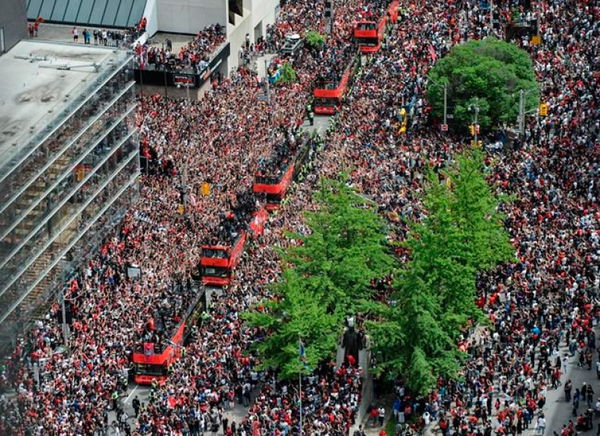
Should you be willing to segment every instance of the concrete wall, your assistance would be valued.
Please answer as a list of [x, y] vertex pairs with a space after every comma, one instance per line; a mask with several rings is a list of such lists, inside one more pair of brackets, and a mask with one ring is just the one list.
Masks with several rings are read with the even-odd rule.
[[227, 5], [225, 0], [158, 0], [158, 30], [165, 32], [195, 34], [201, 29], [208, 25], [218, 23], [224, 26], [227, 22]]
[[143, 15], [147, 20], [146, 34], [151, 37], [159, 30], [158, 23], [158, 0], [147, 0], [146, 6]]
[[249, 34], [251, 42], [255, 42], [258, 37], [266, 35], [266, 26], [273, 23], [275, 19], [275, 9], [279, 4], [279, 0], [244, 0], [244, 17], [236, 16], [235, 25], [227, 24], [228, 37], [231, 44], [231, 53], [228, 65], [229, 71], [236, 68], [239, 64], [240, 57], [239, 56], [240, 48], [245, 44], [246, 34]]
[[[25, 0], [0, 0], [0, 29], [3, 29], [4, 39], [4, 51], [7, 51], [15, 45], [18, 41], [27, 36], [27, 24], [26, 17]], [[0, 46], [0, 55], [2, 52]]]

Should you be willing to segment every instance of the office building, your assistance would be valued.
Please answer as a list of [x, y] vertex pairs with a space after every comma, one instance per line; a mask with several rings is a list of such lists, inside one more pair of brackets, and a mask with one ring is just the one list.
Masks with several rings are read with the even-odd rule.
[[135, 105], [132, 56], [129, 52], [93, 46], [21, 41], [0, 59], [0, 147], [0, 341], [6, 344], [42, 310], [43, 304], [97, 248], [106, 234], [117, 224], [136, 195], [139, 160], [134, 124]]

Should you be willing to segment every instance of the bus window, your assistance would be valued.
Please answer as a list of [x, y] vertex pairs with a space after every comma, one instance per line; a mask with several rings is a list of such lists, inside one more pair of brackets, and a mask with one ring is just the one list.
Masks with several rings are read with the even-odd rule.
[[204, 266], [203, 269], [203, 274], [201, 275], [208, 276], [209, 276], [225, 278], [228, 276], [228, 269], [224, 267], [208, 266]]
[[362, 22], [358, 24], [358, 30], [375, 30], [376, 28], [376, 23], [374, 22]]
[[376, 36], [376, 38], [362, 37], [364, 38], [355, 38], [356, 43], [359, 45], [371, 46], [375, 46], [379, 44], [379, 40]]
[[163, 376], [167, 376], [167, 370], [166, 366], [162, 365], [148, 364], [135, 364], [135, 370], [136, 374], [140, 375]]
[[334, 98], [315, 98], [314, 102], [314, 106], [336, 106], [338, 103], [338, 99]]
[[282, 200], [281, 195], [273, 194], [267, 194], [266, 199], [267, 203], [272, 204], [279, 204], [281, 201]]
[[228, 256], [225, 250], [208, 249], [204, 249], [202, 253], [203, 258], [204, 257], [215, 258], [227, 258]]

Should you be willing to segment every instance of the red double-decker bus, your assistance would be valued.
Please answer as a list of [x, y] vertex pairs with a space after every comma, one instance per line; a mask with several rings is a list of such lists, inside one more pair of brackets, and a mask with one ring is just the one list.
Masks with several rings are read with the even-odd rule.
[[187, 292], [176, 292], [176, 298], [169, 299], [169, 306], [163, 306], [159, 304], [153, 310], [146, 323], [138, 344], [132, 354], [134, 381], [139, 384], [148, 385], [155, 381], [162, 384], [167, 379], [169, 368], [181, 355], [181, 349], [184, 345], [184, 341], [191, 331], [195, 314], [205, 309], [206, 303], [204, 289], [198, 290], [189, 288]]
[[295, 165], [291, 155], [286, 159], [275, 163], [275, 165], [270, 165], [265, 168], [259, 170], [255, 175], [255, 181], [253, 185], [253, 191], [256, 193], [262, 193], [266, 194], [266, 204], [265, 208], [270, 211], [278, 209], [281, 201], [284, 198], [287, 191], [292, 182]]
[[226, 286], [230, 284], [233, 273], [242, 255], [248, 237], [257, 237], [264, 232], [264, 227], [268, 219], [268, 214], [266, 210], [258, 205], [254, 197], [250, 192], [238, 195], [236, 207], [226, 215], [218, 227], [218, 231], [211, 242], [202, 246], [202, 252], [200, 260], [200, 272], [202, 283], [206, 285], [221, 286]]
[[378, 52], [385, 37], [386, 26], [389, 22], [396, 23], [398, 18], [398, 0], [392, 0], [385, 9], [373, 11], [367, 11], [365, 18], [356, 24], [353, 33], [354, 40], [359, 46], [360, 53], [373, 53]]
[[314, 99], [314, 113], [322, 115], [333, 115], [338, 111], [342, 103], [348, 88], [350, 80], [354, 67], [354, 59], [351, 58], [342, 74], [335, 74], [317, 79], [317, 83], [313, 93]]
[[206, 285], [221, 286], [226, 286], [230, 284], [233, 272], [239, 261], [243, 252], [247, 237], [247, 232], [239, 228], [229, 240], [222, 243], [202, 245], [202, 254], [200, 260], [202, 283]]
[[308, 159], [310, 154], [314, 149], [315, 143], [306, 136], [299, 136], [292, 144], [288, 141], [277, 148], [272, 156], [266, 161], [259, 163], [259, 167], [255, 174], [255, 179], [252, 192], [266, 194], [266, 204], [265, 209], [270, 211], [278, 209], [292, 182], [297, 176], [304, 163]]

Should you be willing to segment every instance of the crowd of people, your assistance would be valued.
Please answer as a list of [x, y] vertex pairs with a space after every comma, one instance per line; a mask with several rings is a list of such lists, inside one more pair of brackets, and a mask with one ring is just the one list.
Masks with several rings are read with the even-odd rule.
[[225, 40], [225, 29], [219, 24], [210, 25], [199, 31], [193, 39], [185, 45], [180, 48], [178, 53], [173, 48], [172, 42], [168, 37], [160, 47], [147, 42], [144, 44], [138, 44], [133, 47], [136, 57], [136, 64], [141, 69], [150, 69], [174, 71], [190, 71], [196, 73], [201, 73], [208, 66], [213, 53]]
[[[568, 360], [559, 354], [559, 347], [571, 343], [581, 358], [589, 362], [596, 345], [594, 330], [598, 315], [598, 202], [598, 113], [598, 50], [580, 41], [599, 36], [598, 8], [578, 2], [543, 2], [538, 5], [542, 44], [533, 46], [527, 36], [515, 41], [531, 54], [542, 89], [543, 100], [551, 106], [549, 117], [530, 120], [524, 137], [502, 147], [487, 148], [486, 168], [490, 182], [498, 194], [514, 194], [518, 201], [501, 206], [519, 262], [505, 265], [479, 278], [480, 303], [495, 328], [463, 339], [470, 358], [464, 369], [462, 382], [439, 380], [439, 387], [428, 399], [418, 399], [408, 393], [399, 380], [395, 409], [400, 423], [415, 415], [422, 426], [436, 419], [443, 433], [519, 434], [533, 425], [543, 432], [546, 420], [543, 411], [548, 390], [557, 386], [567, 369]], [[348, 105], [342, 110], [327, 149], [323, 174], [333, 176], [342, 168], [350, 168], [353, 185], [378, 203], [394, 227], [395, 238], [403, 239], [406, 235], [405, 219], [418, 220], [425, 215], [418, 201], [426, 169], [444, 167], [463, 146], [447, 134], [431, 132], [424, 92], [427, 85], [426, 73], [436, 59], [445, 54], [454, 42], [499, 32], [500, 27], [491, 29], [487, 15], [474, 1], [449, 4], [421, 4], [405, 11], [403, 20], [380, 56], [374, 58], [371, 66], [357, 82]], [[399, 134], [398, 98], [411, 112], [411, 127], [406, 136]], [[589, 428], [590, 411], [576, 403], [573, 412], [576, 430]], [[502, 1], [495, 6], [508, 10], [521, 6]], [[503, 14], [501, 24], [507, 23], [511, 14]]]
[[[302, 121], [324, 52], [316, 55], [306, 50], [294, 60], [299, 82], [276, 86], [269, 106], [257, 98], [262, 88], [256, 74], [243, 68], [213, 88], [198, 102], [170, 100], [159, 96], [142, 97], [136, 122], [147, 163], [141, 185], [141, 200], [127, 213], [118, 234], [106, 240], [97, 256], [86, 263], [66, 293], [71, 329], [67, 352], [59, 322], [59, 304], [19, 343], [2, 374], [4, 384], [16, 388], [15, 400], [0, 399], [0, 433], [29, 434], [87, 434], [108, 429], [108, 410], [124, 417], [118, 398], [126, 390], [131, 354], [145, 334], [149, 341], [157, 327], [149, 324], [150, 319], [180, 316], [194, 287], [190, 285], [200, 254], [200, 244], [217, 234], [223, 214], [245, 204], [257, 167], [289, 140], [289, 132]], [[518, 262], [504, 265], [479, 277], [480, 302], [493, 327], [464, 338], [463, 345], [469, 356], [460, 381], [439, 380], [438, 387], [428, 398], [416, 398], [398, 381], [393, 409], [399, 423], [417, 415], [418, 426], [435, 420], [443, 432], [517, 434], [532, 423], [545, 425], [543, 409], [548, 388], [567, 371], [557, 346], [566, 343], [585, 356], [596, 347], [593, 328], [597, 319], [598, 259], [598, 134], [598, 47], [585, 42], [599, 37], [598, 7], [573, 0], [539, 3], [541, 45], [516, 41], [531, 53], [545, 99], [550, 105], [549, 117], [529, 121], [524, 138], [486, 151], [489, 180], [496, 193], [515, 194], [516, 201], [502, 206]], [[407, 230], [405, 222], [425, 216], [419, 198], [426, 169], [444, 167], [464, 145], [456, 137], [432, 131], [425, 94], [427, 70], [457, 42], [498, 32], [478, 9], [478, 2], [463, 0], [449, 3], [429, 2], [408, 6], [382, 49], [363, 70], [314, 164], [318, 168], [297, 185], [260, 240], [248, 246], [229, 289], [219, 296], [214, 293], [182, 356], [171, 368], [166, 384], [153, 387], [150, 402], [136, 409], [136, 429], [143, 434], [192, 434], [222, 428], [223, 434], [299, 434], [300, 419], [297, 384], [279, 381], [273, 371], [258, 371], [252, 348], [265, 332], [245, 326], [240, 314], [270, 297], [268, 285], [279, 279], [279, 248], [288, 244], [284, 230], [307, 232], [301, 212], [316, 208], [311, 195], [319, 176], [333, 176], [348, 168], [352, 185], [379, 204], [380, 211], [392, 224], [392, 240], [403, 240]], [[345, 435], [357, 417], [363, 370], [355, 364], [337, 367], [327, 362], [303, 380], [302, 404], [304, 434]], [[288, 31], [321, 27], [325, 22], [321, 1], [287, 1], [266, 45], [277, 48]], [[353, 1], [336, 12], [336, 26], [350, 28], [353, 16], [360, 12], [361, 2]], [[228, 422], [225, 411], [237, 403], [250, 407], [242, 422]], [[399, 106], [408, 107], [411, 121], [406, 135], [399, 132]], [[134, 264], [142, 270], [139, 278], [128, 277], [127, 268]], [[494, 7], [509, 10], [521, 4], [501, 0]], [[202, 184], [210, 185], [210, 192], [201, 191]]]

